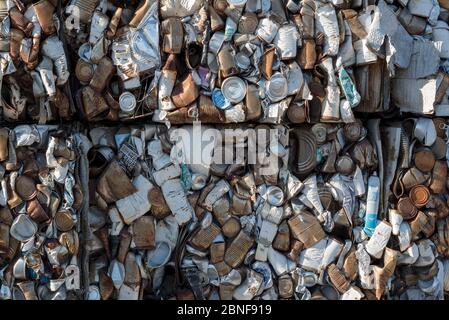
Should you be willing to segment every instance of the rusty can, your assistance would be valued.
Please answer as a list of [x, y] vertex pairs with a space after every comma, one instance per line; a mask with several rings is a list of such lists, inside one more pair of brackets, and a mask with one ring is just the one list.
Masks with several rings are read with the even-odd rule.
[[222, 228], [223, 234], [225, 236], [229, 238], [233, 238], [234, 237], [240, 232], [241, 228], [240, 222], [238, 218], [233, 217], [229, 219], [224, 224]]
[[430, 194], [429, 190], [426, 186], [422, 185], [417, 185], [413, 187], [412, 188], [409, 193], [409, 197], [415, 207], [419, 208], [423, 207], [429, 202], [430, 198]]
[[225, 261], [230, 267], [234, 268], [240, 265], [243, 261], [246, 254], [253, 245], [255, 240], [245, 232], [246, 231], [241, 230], [237, 237], [232, 241], [230, 245], [227, 249], [225, 255]]
[[400, 198], [397, 205], [397, 209], [404, 219], [407, 220], [413, 219], [417, 214], [418, 210], [415, 206], [412, 201], [408, 196], [405, 196]]
[[219, 242], [217, 243], [212, 243], [210, 247], [210, 263], [215, 264], [224, 260], [224, 257], [226, 246], [224, 242]]
[[255, 31], [258, 25], [258, 19], [256, 13], [246, 12], [241, 18], [239, 21], [238, 26], [238, 32], [242, 34], [254, 34]]
[[435, 156], [434, 154], [431, 150], [427, 149], [424, 149], [417, 151], [414, 156], [414, 161], [416, 166], [420, 171], [425, 172], [430, 172], [432, 169], [435, 163]]
[[209, 248], [215, 238], [220, 232], [221, 231], [219, 227], [213, 223], [208, 227], [203, 229], [203, 228], [198, 229], [191, 241], [192, 245], [201, 250], [205, 250]]

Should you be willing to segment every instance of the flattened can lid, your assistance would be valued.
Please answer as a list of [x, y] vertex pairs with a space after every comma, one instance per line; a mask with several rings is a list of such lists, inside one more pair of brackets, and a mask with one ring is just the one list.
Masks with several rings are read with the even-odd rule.
[[423, 185], [416, 185], [410, 190], [409, 195], [410, 198], [414, 205], [418, 208], [420, 208], [426, 205], [429, 201], [430, 197], [430, 193], [427, 187]]
[[281, 206], [284, 200], [284, 194], [281, 188], [280, 188], [276, 186], [269, 186], [266, 191], [268, 203], [271, 205], [276, 206]]
[[344, 175], [348, 175], [352, 173], [354, 171], [355, 167], [354, 160], [353, 162], [352, 158], [346, 155], [343, 155], [338, 158], [335, 165], [337, 172], [338, 172]]
[[325, 141], [326, 143], [327, 135], [327, 127], [325, 124], [321, 123], [316, 123], [318, 124], [313, 125], [311, 129], [313, 133], [315, 136], [317, 144], [323, 144]]
[[79, 59], [76, 66], [75, 71], [76, 76], [80, 82], [86, 83], [90, 82], [94, 74], [94, 70], [92, 65], [82, 59]]
[[423, 149], [416, 152], [414, 156], [414, 161], [416, 166], [420, 171], [425, 172], [429, 172], [433, 169], [435, 162], [435, 156], [433, 152], [431, 150], [427, 149]]
[[251, 64], [251, 62], [248, 56], [242, 52], [238, 52], [235, 57], [235, 62], [238, 68], [245, 70], [249, 68]]
[[133, 112], [136, 107], [137, 102], [135, 97], [132, 93], [128, 92], [123, 92], [119, 99], [120, 108], [123, 112], [128, 113], [129, 113]]
[[238, 26], [238, 32], [242, 34], [253, 34], [255, 31], [258, 25], [258, 19], [256, 14], [248, 12], [243, 15], [239, 21]]
[[288, 92], [288, 88], [287, 79], [280, 73], [276, 73], [271, 77], [269, 81], [266, 82], [266, 91], [269, 98], [272, 102], [278, 102], [285, 98], [286, 97]]
[[75, 222], [72, 217], [69, 210], [63, 210], [62, 211], [58, 211], [55, 215], [54, 219], [57, 229], [63, 232], [66, 232], [70, 230], [75, 226]]
[[345, 125], [343, 131], [345, 138], [348, 142], [354, 142], [359, 140], [362, 135], [363, 132], [361, 124], [359, 122], [355, 122], [353, 123], [349, 123]]
[[227, 109], [231, 106], [230, 102], [226, 98], [221, 90], [216, 88], [216, 89], [213, 90], [212, 95], [212, 100], [214, 104], [218, 109], [223, 109], [221, 110]]
[[37, 194], [37, 192], [36, 185], [32, 178], [23, 175], [16, 178], [16, 184], [15, 188], [17, 193], [22, 200], [27, 201], [33, 199]]
[[240, 78], [238, 77], [230, 77], [226, 79], [225, 79], [222, 84], [222, 92], [225, 98], [232, 103], [236, 104], [237, 103], [241, 102], [244, 98], [246, 94], [247, 89], [246, 82]]
[[24, 242], [32, 238], [36, 234], [38, 227], [36, 223], [26, 214], [19, 214], [14, 220], [11, 226], [10, 231], [10, 235], [14, 238], [19, 241]]
[[405, 220], [413, 219], [417, 214], [418, 210], [414, 205], [412, 201], [409, 197], [405, 196], [406, 197], [401, 197], [398, 202], [397, 207], [398, 212], [402, 215]]

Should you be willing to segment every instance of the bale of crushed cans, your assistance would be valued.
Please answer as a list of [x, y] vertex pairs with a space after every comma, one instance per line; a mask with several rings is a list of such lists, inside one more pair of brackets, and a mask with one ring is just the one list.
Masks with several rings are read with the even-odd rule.
[[352, 300], [444, 300], [449, 290], [449, 181], [448, 177], [449, 101], [449, 1], [443, 0], [129, 0], [0, 0], [0, 185], [0, 298], [18, 300]]

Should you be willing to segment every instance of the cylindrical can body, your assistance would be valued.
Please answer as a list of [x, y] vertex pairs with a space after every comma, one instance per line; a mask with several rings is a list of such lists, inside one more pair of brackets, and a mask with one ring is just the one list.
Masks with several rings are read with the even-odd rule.
[[367, 199], [365, 221], [364, 232], [370, 237], [372, 236], [375, 228], [377, 224], [377, 219], [379, 203], [379, 193], [380, 181], [377, 176], [371, 176], [368, 181], [368, 186]]

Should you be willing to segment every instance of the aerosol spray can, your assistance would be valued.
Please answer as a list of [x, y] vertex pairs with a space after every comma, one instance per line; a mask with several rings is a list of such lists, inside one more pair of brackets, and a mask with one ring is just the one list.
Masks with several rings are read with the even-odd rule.
[[375, 172], [368, 180], [368, 186], [366, 208], [365, 221], [364, 232], [370, 237], [371, 237], [377, 224], [377, 219], [379, 203], [379, 195], [380, 179]]

